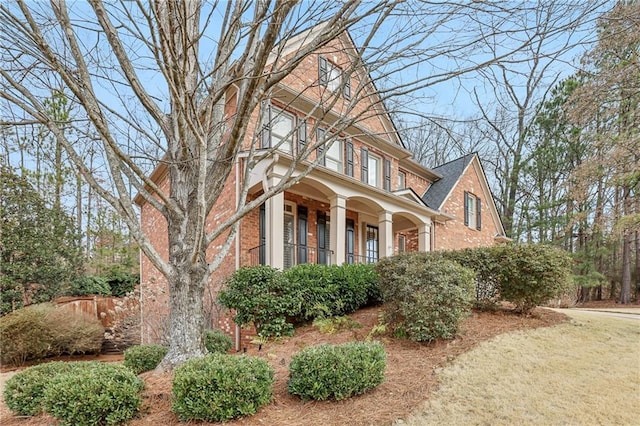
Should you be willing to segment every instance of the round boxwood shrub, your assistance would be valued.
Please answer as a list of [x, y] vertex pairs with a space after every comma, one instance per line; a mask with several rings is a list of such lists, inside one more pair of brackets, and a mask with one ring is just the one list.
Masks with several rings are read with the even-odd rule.
[[340, 345], [331, 345], [325, 344], [306, 348], [293, 357], [290, 366], [290, 377], [288, 383], [288, 392], [305, 400], [325, 400], [330, 398], [339, 400], [363, 393], [374, 388], [383, 382], [386, 363], [386, 356], [383, 346], [376, 342], [354, 342]]
[[415, 341], [432, 341], [440, 338], [449, 339], [456, 335], [460, 323], [469, 314], [475, 295], [475, 272], [452, 261], [437, 257], [426, 256], [420, 253], [409, 253], [380, 260], [377, 266], [380, 277], [380, 284], [385, 302], [384, 308], [385, 319], [397, 336], [407, 337]]
[[59, 374], [71, 371], [73, 368], [77, 368], [74, 363], [58, 362], [50, 362], [28, 368], [16, 374], [7, 381], [3, 394], [6, 405], [13, 413], [19, 416], [34, 416], [39, 414], [43, 411], [42, 402], [44, 391], [52, 378]]
[[209, 329], [205, 331], [205, 347], [209, 353], [227, 353], [233, 346], [233, 342], [230, 336], [225, 333], [221, 330], [217, 329]]
[[138, 374], [155, 369], [166, 355], [168, 351], [167, 347], [160, 345], [137, 345], [129, 348], [124, 351], [124, 360], [123, 364], [136, 374]]
[[142, 401], [140, 393], [143, 388], [143, 382], [130, 370], [122, 365], [93, 362], [91, 363], [74, 363], [83, 365], [68, 372], [58, 374], [51, 379], [45, 389], [42, 403], [45, 411], [50, 414], [64, 425], [114, 425], [123, 423], [133, 418], [137, 413]]
[[173, 399], [172, 410], [182, 421], [195, 420], [202, 420], [214, 422], [226, 421], [236, 418], [253, 414], [262, 406], [271, 401], [274, 378], [274, 371], [265, 360], [257, 357], [218, 354], [211, 354], [205, 357], [189, 360], [175, 370], [173, 385]]

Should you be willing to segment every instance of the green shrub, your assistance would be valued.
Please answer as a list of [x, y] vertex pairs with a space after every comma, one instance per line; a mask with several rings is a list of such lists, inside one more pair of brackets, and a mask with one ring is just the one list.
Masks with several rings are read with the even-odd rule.
[[111, 295], [117, 297], [123, 297], [134, 290], [136, 285], [139, 284], [139, 274], [133, 274], [125, 272], [119, 271], [113, 271], [105, 277], [109, 286], [111, 290]]
[[380, 278], [380, 286], [385, 302], [384, 308], [386, 320], [398, 336], [405, 336], [415, 341], [430, 341], [441, 338], [452, 338], [456, 335], [460, 323], [469, 313], [474, 297], [474, 272], [455, 263], [437, 256], [433, 256], [423, 253], [409, 253], [383, 259], [376, 265]]
[[79, 276], [72, 281], [67, 291], [66, 290], [67, 295], [76, 296], [99, 295], [111, 295], [111, 289], [106, 278], [101, 276]]
[[497, 247], [497, 254], [500, 260], [499, 276], [501, 297], [505, 300], [513, 303], [519, 312], [527, 313], [537, 306], [561, 295], [573, 285], [571, 273], [572, 263], [570, 255], [564, 251], [550, 246], [535, 244], [529, 245], [509, 245]]
[[271, 401], [274, 378], [274, 372], [267, 362], [261, 358], [219, 354], [212, 354], [203, 358], [193, 359], [188, 361], [176, 369], [173, 382], [173, 412], [183, 421], [194, 420], [217, 421], [225, 421], [244, 416], [253, 414], [262, 406]]
[[339, 316], [351, 313], [364, 306], [381, 302], [381, 297], [378, 285], [377, 275], [372, 265], [352, 265], [346, 264], [338, 266], [334, 265], [329, 266], [310, 264], [301, 264], [288, 269], [284, 273], [292, 292], [299, 295], [301, 302], [299, 311], [296, 315], [297, 319], [303, 321], [321, 318]]
[[233, 346], [233, 342], [230, 336], [225, 333], [221, 330], [217, 329], [209, 329], [205, 331], [205, 347], [209, 353], [227, 353]]
[[288, 283], [290, 288], [290, 292], [296, 295], [299, 301], [298, 306], [298, 310], [295, 312], [296, 320], [301, 321], [311, 320], [320, 317], [329, 317], [337, 315], [341, 315], [344, 311], [343, 303], [339, 295], [339, 284], [335, 276], [332, 272], [332, 268], [325, 265], [309, 264], [301, 264], [292, 267], [284, 271], [284, 278]]
[[339, 345], [322, 345], [306, 348], [293, 356], [290, 366], [290, 377], [287, 384], [289, 393], [300, 397], [304, 400], [325, 400], [330, 398], [340, 400], [363, 393], [374, 388], [383, 382], [386, 363], [386, 356], [383, 346], [378, 343], [355, 342]]
[[271, 337], [288, 336], [293, 334], [293, 325], [287, 322], [286, 318], [295, 314], [300, 308], [300, 301], [297, 294], [291, 292], [289, 284], [280, 271], [268, 266], [253, 266], [239, 269], [228, 279], [224, 290], [220, 292], [219, 301], [224, 307], [236, 310], [235, 322], [241, 326], [253, 323], [259, 335], [263, 337]]
[[36, 360], [51, 356], [63, 354], [95, 353], [100, 351], [104, 335], [104, 329], [98, 319], [87, 315], [81, 312], [75, 312], [62, 308], [57, 308], [51, 304], [45, 303], [24, 308], [0, 318], [0, 341], [2, 341], [2, 349], [0, 356], [1, 363], [19, 365], [28, 360]]
[[474, 306], [475, 308], [485, 310], [493, 310], [497, 308], [500, 297], [500, 292], [498, 278], [498, 273], [500, 269], [500, 258], [497, 247], [479, 247], [459, 250], [437, 252], [433, 252], [434, 255], [439, 255], [446, 259], [454, 261], [462, 266], [473, 270], [476, 274], [476, 292]]
[[144, 372], [152, 370], [156, 368], [168, 352], [168, 348], [160, 345], [137, 345], [129, 348], [124, 351], [124, 360], [123, 365], [128, 368], [136, 374], [140, 374]]
[[34, 416], [39, 414], [43, 411], [42, 402], [44, 391], [50, 380], [58, 374], [71, 371], [74, 367], [74, 363], [58, 362], [50, 362], [28, 368], [19, 372], [7, 380], [3, 395], [6, 405], [15, 415], [22, 416]]
[[65, 425], [113, 425], [120, 424], [129, 420], [137, 414], [142, 401], [140, 393], [143, 388], [143, 382], [131, 370], [121, 365], [95, 362], [75, 364], [86, 364], [69, 372], [58, 374], [51, 378], [44, 391], [43, 402], [44, 410]]

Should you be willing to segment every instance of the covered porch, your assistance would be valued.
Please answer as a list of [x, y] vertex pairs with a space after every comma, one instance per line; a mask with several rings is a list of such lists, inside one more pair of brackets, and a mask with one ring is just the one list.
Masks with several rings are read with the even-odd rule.
[[[253, 216], [248, 219], [242, 233], [242, 266], [265, 264], [282, 270], [302, 263], [324, 264], [363, 263], [375, 263], [381, 258], [405, 251], [430, 251], [433, 245], [432, 232], [432, 217], [436, 217], [438, 213], [427, 208], [415, 194], [390, 192], [339, 176], [330, 171], [319, 170], [313, 172], [285, 192], [276, 195], [264, 203]], [[250, 188], [256, 194], [279, 181], [277, 167], [273, 167], [272, 173]]]

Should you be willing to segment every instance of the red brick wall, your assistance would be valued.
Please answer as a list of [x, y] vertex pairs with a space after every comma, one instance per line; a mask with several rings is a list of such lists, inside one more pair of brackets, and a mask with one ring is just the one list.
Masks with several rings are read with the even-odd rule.
[[[166, 342], [169, 311], [169, 291], [168, 284], [164, 276], [155, 267], [147, 257], [143, 255], [141, 259], [141, 274], [142, 340], [143, 344]], [[231, 248], [219, 267], [209, 279], [210, 286], [205, 292], [205, 308], [209, 317], [209, 324], [214, 325], [223, 314], [220, 308], [215, 305], [215, 300], [225, 278], [235, 271], [235, 244]], [[166, 221], [162, 215], [146, 203], [141, 206], [141, 222], [143, 231], [152, 241], [155, 248], [166, 261], [168, 257], [168, 233]], [[225, 187], [207, 219], [207, 231], [213, 230], [235, 210], [235, 166], [225, 183]], [[228, 233], [226, 232], [212, 243], [207, 251], [207, 258], [210, 262], [219, 251]], [[160, 186], [168, 193], [168, 179]]]
[[[490, 246], [495, 244], [494, 237], [498, 231], [489, 212], [491, 201], [487, 199], [484, 193], [478, 176], [472, 163], [467, 169], [440, 210], [456, 218], [443, 224], [437, 223], [435, 229], [435, 249], [440, 250], [458, 249], [483, 246]], [[464, 191], [470, 192], [481, 199], [481, 231], [464, 225]]]

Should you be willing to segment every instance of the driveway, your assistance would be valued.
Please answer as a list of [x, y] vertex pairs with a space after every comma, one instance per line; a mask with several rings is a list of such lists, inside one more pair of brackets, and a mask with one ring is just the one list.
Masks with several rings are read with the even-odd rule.
[[[593, 315], [620, 318], [633, 320], [640, 321], [640, 308], [624, 308], [602, 309], [574, 308], [571, 308], [570, 311], [586, 312]], [[561, 312], [566, 312], [568, 309], [556, 309], [556, 311]]]

